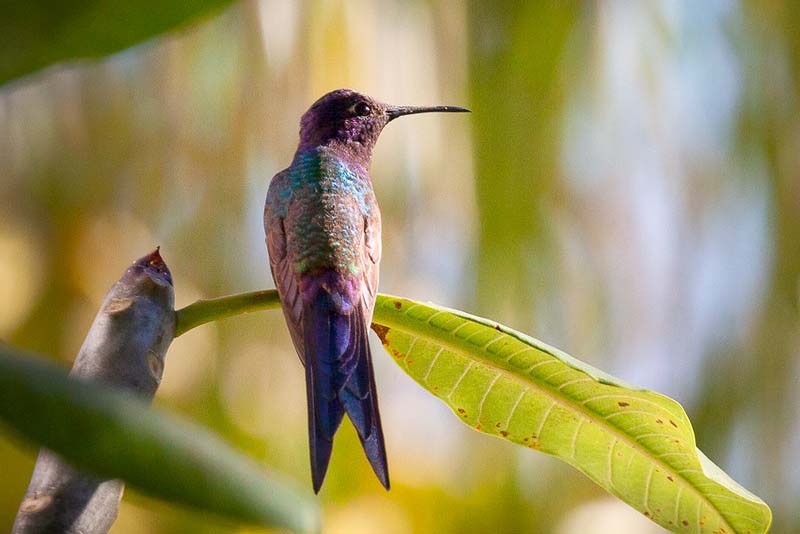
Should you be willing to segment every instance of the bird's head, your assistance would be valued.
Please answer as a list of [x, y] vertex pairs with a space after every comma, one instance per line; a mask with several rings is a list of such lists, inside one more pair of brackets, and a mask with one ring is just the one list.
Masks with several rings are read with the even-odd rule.
[[453, 106], [434, 106], [426, 107], [394, 106], [381, 103], [368, 96], [349, 89], [339, 89], [330, 92], [318, 99], [302, 117], [300, 125], [300, 143], [298, 151], [302, 151], [318, 146], [330, 146], [342, 151], [346, 155], [361, 161], [368, 166], [373, 148], [382, 130], [387, 123], [398, 117], [411, 114], [433, 112], [467, 112], [467, 109]]

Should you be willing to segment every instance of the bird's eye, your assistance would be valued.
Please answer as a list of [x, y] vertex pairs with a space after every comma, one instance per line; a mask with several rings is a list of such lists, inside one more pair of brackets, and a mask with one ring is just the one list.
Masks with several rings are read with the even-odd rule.
[[371, 107], [367, 103], [362, 101], [355, 104], [352, 109], [354, 114], [357, 116], [366, 116], [371, 114]]

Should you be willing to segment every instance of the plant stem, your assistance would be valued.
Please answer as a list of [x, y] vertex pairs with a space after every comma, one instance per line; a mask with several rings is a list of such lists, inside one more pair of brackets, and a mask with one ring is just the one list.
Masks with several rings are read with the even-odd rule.
[[[181, 309], [176, 312], [176, 321], [175, 338], [200, 325], [246, 313], [280, 308], [280, 301], [276, 290], [263, 290], [232, 295], [206, 300], [199, 300]], [[378, 332], [381, 326], [390, 319], [392, 314], [387, 315], [381, 304], [386, 300], [394, 301], [397, 297], [378, 293], [372, 327]]]
[[281, 307], [276, 289], [258, 291], [205, 300], [199, 300], [181, 309], [176, 312], [176, 325], [175, 338], [192, 329], [203, 324], [241, 314], [264, 310], [275, 309]]

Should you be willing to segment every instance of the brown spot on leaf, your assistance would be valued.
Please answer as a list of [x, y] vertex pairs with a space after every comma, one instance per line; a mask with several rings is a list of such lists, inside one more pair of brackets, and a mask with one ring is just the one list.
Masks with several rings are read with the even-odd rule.
[[672, 482], [674, 482], [674, 481], [673, 477], [668, 475], [667, 478], [669, 480]]
[[682, 522], [681, 522], [684, 526], [688, 526], [689, 524], [690, 523], [686, 520], [682, 520]]
[[618, 405], [621, 407], [628, 407], [630, 404], [628, 402], [620, 401], [619, 400]]
[[649, 518], [652, 515], [648, 512], [650, 511], [645, 511], [644, 514], [644, 516]]
[[507, 437], [509, 434], [509, 432], [504, 430], [500, 431], [500, 433], [503, 437]]
[[393, 349], [390, 349], [393, 356], [398, 359], [401, 359], [405, 357], [405, 354], [404, 354], [400, 352], [396, 349], [392, 348]]
[[482, 429], [481, 425], [479, 424], [475, 426], [475, 429], [479, 431]]
[[499, 324], [495, 324], [494, 328], [499, 331], [501, 331], [501, 325]]
[[463, 414], [467, 413], [466, 412], [464, 408], [458, 408], [457, 411], [458, 413], [463, 415]]
[[663, 420], [659, 418], [660, 419], [656, 419], [656, 422], [659, 424], [663, 424]]
[[669, 421], [672, 426], [676, 428], [678, 428], [678, 426], [675, 422], [670, 419]]
[[396, 310], [400, 310], [402, 307], [402, 303], [399, 301], [394, 301], [394, 303], [393, 303]]
[[500, 428], [501, 426], [501, 422], [497, 422], [495, 426], [496, 428]]
[[377, 334], [383, 345], [387, 345], [388, 343], [386, 338], [389, 331], [389, 328], [383, 325], [373, 323], [372, 326], [373, 331]]

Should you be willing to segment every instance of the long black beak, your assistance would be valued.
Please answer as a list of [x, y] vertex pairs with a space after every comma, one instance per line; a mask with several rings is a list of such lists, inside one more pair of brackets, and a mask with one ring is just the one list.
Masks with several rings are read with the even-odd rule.
[[471, 112], [468, 109], [455, 106], [421, 106], [417, 107], [411, 106], [395, 106], [387, 108], [386, 112], [390, 121], [401, 116], [421, 113], [444, 112]]

